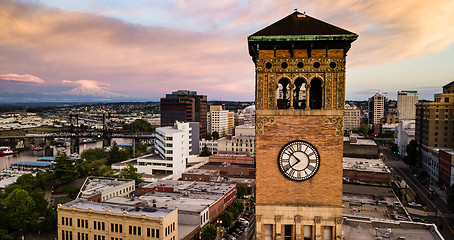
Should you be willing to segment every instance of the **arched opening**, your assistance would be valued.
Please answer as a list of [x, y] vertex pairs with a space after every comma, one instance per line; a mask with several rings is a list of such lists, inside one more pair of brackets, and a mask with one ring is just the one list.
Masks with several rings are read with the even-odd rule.
[[278, 109], [285, 109], [289, 108], [290, 104], [290, 83], [288, 79], [284, 78], [283, 78], [279, 80], [277, 88], [276, 97], [277, 101], [277, 105]]
[[310, 89], [310, 108], [313, 109], [321, 109], [322, 107], [322, 83], [320, 79], [316, 78], [311, 80]]
[[295, 109], [305, 109], [307, 100], [306, 97], [306, 82], [303, 78], [299, 78], [297, 79], [296, 79], [294, 84], [294, 88], [293, 97], [294, 95], [293, 104]]

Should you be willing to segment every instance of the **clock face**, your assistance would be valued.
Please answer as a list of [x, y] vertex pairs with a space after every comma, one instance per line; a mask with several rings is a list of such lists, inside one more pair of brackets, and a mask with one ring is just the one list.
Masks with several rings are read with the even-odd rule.
[[320, 158], [316, 148], [307, 142], [298, 140], [287, 143], [281, 150], [278, 157], [278, 166], [282, 174], [288, 178], [295, 181], [303, 181], [308, 179], [314, 176], [318, 170], [320, 165]]

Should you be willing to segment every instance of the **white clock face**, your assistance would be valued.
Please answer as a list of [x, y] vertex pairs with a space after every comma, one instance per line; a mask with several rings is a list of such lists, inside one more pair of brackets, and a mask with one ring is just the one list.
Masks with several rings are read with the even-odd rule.
[[303, 181], [308, 179], [314, 176], [318, 170], [320, 165], [320, 158], [318, 153], [315, 147], [308, 143], [304, 141], [292, 141], [285, 145], [281, 150], [278, 157], [278, 166], [282, 174], [288, 178], [292, 180], [299, 181]]

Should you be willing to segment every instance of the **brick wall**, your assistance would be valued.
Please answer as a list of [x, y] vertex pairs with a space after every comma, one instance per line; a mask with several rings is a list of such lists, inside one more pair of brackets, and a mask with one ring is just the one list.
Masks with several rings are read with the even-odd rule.
[[[257, 136], [257, 175], [256, 179], [257, 183], [257, 203], [284, 204], [295, 204], [334, 205], [338, 206], [342, 204], [342, 156], [343, 140], [342, 136], [335, 135], [335, 124], [324, 124], [324, 116], [274, 116], [274, 123], [265, 125], [263, 134]], [[320, 157], [320, 167], [315, 176], [305, 181], [300, 182], [291, 180], [283, 176], [278, 168], [277, 160], [279, 152], [284, 145], [292, 140], [301, 140], [309, 142], [318, 150]]]

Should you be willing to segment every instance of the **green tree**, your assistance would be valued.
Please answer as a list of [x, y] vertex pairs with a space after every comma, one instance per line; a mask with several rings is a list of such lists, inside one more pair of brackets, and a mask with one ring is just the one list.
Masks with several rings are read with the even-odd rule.
[[210, 225], [206, 225], [202, 230], [201, 238], [204, 240], [215, 240], [217, 236], [217, 229], [214, 227]]
[[454, 212], [454, 183], [452, 186], [451, 184], [447, 197], [447, 202], [450, 209], [450, 210]]
[[218, 132], [214, 131], [212, 134], [213, 141], [214, 140], [218, 140], [219, 138], [220, 137]]
[[125, 124], [123, 127], [123, 130], [126, 130], [132, 132], [152, 132], [154, 131], [154, 127], [147, 121], [142, 119], [137, 119], [133, 122], [129, 124]]
[[206, 140], [212, 140], [212, 136], [211, 133], [207, 133]]
[[234, 219], [235, 219], [243, 212], [244, 208], [244, 203], [241, 201], [236, 200], [236, 201], [233, 202], [229, 210], [233, 213]]
[[14, 240], [12, 239], [14, 238], [9, 235], [7, 230], [5, 229], [0, 229], [0, 239], [5, 240]]
[[107, 164], [110, 166], [111, 165], [114, 163], [123, 161], [127, 159], [127, 157], [125, 151], [121, 150], [116, 142], [114, 142], [112, 146], [111, 150], [108, 154], [107, 160]]
[[91, 161], [105, 159], [107, 156], [107, 154], [103, 148], [91, 148], [83, 151], [81, 155], [81, 158], [86, 160], [87, 161]]
[[363, 125], [362, 123], [358, 129], [356, 129], [356, 132], [362, 133], [364, 137], [367, 137], [368, 136], [369, 128], [368, 124], [363, 123]]
[[56, 163], [54, 167], [54, 173], [55, 179], [57, 182], [64, 183], [70, 182], [78, 177], [78, 173], [75, 171], [74, 166], [74, 162], [70, 160], [69, 159], [65, 152], [58, 152], [56, 159]]
[[212, 155], [211, 154], [211, 153], [208, 148], [206, 144], [205, 144], [203, 148], [202, 149], [201, 153], [200, 154], [199, 153], [200, 157], [204, 157]]
[[237, 194], [238, 198], [243, 198], [246, 194], [247, 196], [247, 189], [243, 184], [242, 186], [238, 186], [237, 189]]
[[119, 174], [120, 178], [127, 179], [131, 179], [135, 180], [135, 183], [138, 184], [144, 181], [142, 175], [143, 174], [138, 173], [136, 168], [130, 163], [128, 163], [127, 166], [121, 169]]
[[227, 227], [233, 226], [232, 225], [235, 219], [233, 213], [227, 210], [226, 210], [222, 212], [219, 217], [222, 221], [222, 226]]
[[16, 189], [11, 193], [9, 194], [5, 200], [5, 205], [8, 210], [8, 213], [10, 216], [9, 222], [12, 227], [17, 230], [25, 231], [27, 226], [33, 224], [37, 221], [38, 214], [35, 210], [35, 203], [32, 198], [28, 193], [28, 192], [22, 189]]
[[412, 166], [416, 166], [417, 160], [417, 143], [415, 140], [411, 140], [407, 146], [406, 147], [405, 152], [406, 150], [406, 155], [404, 158], [404, 162], [409, 165]]

